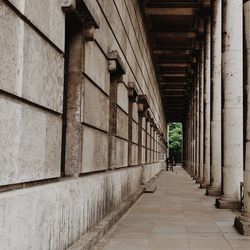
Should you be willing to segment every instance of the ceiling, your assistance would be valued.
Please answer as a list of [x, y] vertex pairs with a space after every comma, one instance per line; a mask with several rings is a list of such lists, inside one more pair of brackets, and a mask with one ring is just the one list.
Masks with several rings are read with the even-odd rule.
[[142, 6], [148, 31], [152, 52], [153, 59], [165, 111], [168, 122], [181, 121], [185, 119], [186, 110], [188, 103], [191, 87], [194, 81], [194, 75], [196, 67], [196, 61], [195, 59], [199, 52], [199, 40], [203, 37], [204, 27], [202, 19], [208, 12], [210, 5], [210, 0], [142, 0]]

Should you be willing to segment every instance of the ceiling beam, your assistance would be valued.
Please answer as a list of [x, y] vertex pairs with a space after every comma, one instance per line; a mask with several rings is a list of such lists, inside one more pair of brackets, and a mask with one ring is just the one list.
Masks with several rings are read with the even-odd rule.
[[168, 7], [162, 8], [146, 7], [145, 10], [145, 14], [148, 15], [162, 15], [167, 16], [165, 15], [174, 16], [189, 16], [196, 15], [199, 9], [197, 8], [188, 7], [186, 8], [174, 8]]
[[189, 67], [190, 65], [190, 63], [184, 63], [180, 62], [182, 63], [157, 63], [157, 66], [162, 67]]
[[190, 49], [180, 49], [176, 50], [166, 49], [153, 49], [153, 53], [156, 55], [174, 55], [172, 54], [177, 55], [190, 55], [192, 54], [192, 50]]
[[167, 74], [169, 73], [165, 73], [161, 74], [158, 74], [164, 77], [185, 77], [188, 75], [185, 73], [179, 73], [173, 74], [175, 73]]
[[157, 39], [165, 38], [168, 39], [173, 39], [171, 38], [177, 39], [194, 38], [196, 38], [197, 34], [197, 32], [175, 32], [172, 31], [168, 32], [153, 32], [151, 33], [152, 37], [156, 38]]

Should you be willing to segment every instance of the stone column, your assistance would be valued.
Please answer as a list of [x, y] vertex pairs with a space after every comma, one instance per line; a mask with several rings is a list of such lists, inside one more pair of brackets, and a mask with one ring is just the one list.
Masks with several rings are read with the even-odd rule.
[[205, 60], [204, 67], [205, 65], [204, 72], [204, 107], [205, 111], [204, 122], [205, 123], [204, 130], [204, 155], [203, 176], [203, 180], [200, 186], [201, 188], [205, 188], [209, 185], [210, 181], [210, 119], [211, 121], [210, 114], [210, 89], [211, 85], [210, 80], [210, 68], [211, 54], [210, 56], [211, 41], [210, 36], [211, 38], [211, 31], [210, 18], [208, 17], [205, 24]]
[[199, 161], [199, 142], [200, 142], [199, 138], [200, 136], [199, 132], [200, 128], [199, 123], [199, 104], [200, 100], [199, 89], [199, 73], [200, 75], [199, 68], [199, 64], [197, 61], [197, 68], [196, 85], [196, 165], [197, 171], [196, 175], [195, 180], [198, 180], [200, 174]]
[[199, 118], [199, 134], [200, 132], [199, 141], [199, 176], [197, 180], [197, 183], [202, 183], [203, 181], [203, 171], [204, 145], [204, 99], [204, 40], [201, 40], [201, 46], [200, 44], [201, 50], [200, 54], [199, 73], [199, 96], [200, 94], [199, 103], [199, 113], [200, 111]]
[[221, 34], [222, 4], [222, 0], [213, 0], [213, 7], [211, 23], [212, 32], [211, 33], [211, 91], [212, 89], [211, 98], [211, 106], [212, 110], [211, 115], [211, 162], [210, 181], [210, 185], [207, 191], [207, 195], [215, 196], [219, 196], [221, 193], [221, 165], [222, 167], [221, 158], [221, 87], [222, 89], [221, 82]]
[[246, 110], [246, 127], [245, 150], [245, 158], [244, 181], [244, 211], [241, 215], [236, 217], [234, 225], [240, 233], [246, 235], [250, 236], [250, 2], [249, 0], [244, 3], [244, 14], [245, 42], [244, 61], [247, 65], [244, 65], [246, 80], [246, 94], [247, 98], [246, 105], [247, 105]]
[[193, 111], [192, 109], [193, 115], [193, 169], [192, 176], [195, 181], [196, 173], [197, 173], [196, 156], [196, 85], [194, 82], [193, 91]]
[[192, 152], [191, 157], [192, 155], [191, 164], [191, 175], [193, 178], [194, 174], [194, 167], [195, 169], [194, 162], [194, 153], [195, 149], [194, 142], [194, 101], [193, 90], [192, 92], [192, 97], [191, 101], [192, 99], [191, 103], [192, 101], [191, 112], [191, 127], [192, 131], [191, 131], [192, 147]]
[[242, 0], [223, 0], [223, 41], [222, 66], [223, 88], [223, 132], [222, 136], [223, 144], [223, 164], [222, 173], [223, 177], [222, 196], [215, 201], [218, 208], [238, 208], [240, 203], [239, 201], [240, 191], [240, 183], [243, 178], [243, 39], [243, 7]]
[[190, 105], [189, 114], [189, 126], [188, 124], [189, 130], [189, 148], [188, 146], [189, 150], [189, 158], [188, 171], [191, 175], [192, 156], [192, 120], [191, 111], [191, 107]]

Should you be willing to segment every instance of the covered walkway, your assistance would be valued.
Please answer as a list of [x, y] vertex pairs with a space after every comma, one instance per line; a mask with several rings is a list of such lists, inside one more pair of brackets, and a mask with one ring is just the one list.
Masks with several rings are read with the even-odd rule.
[[240, 235], [233, 226], [233, 222], [237, 212], [232, 210], [221, 210], [214, 207], [214, 197], [204, 196], [204, 190], [200, 189], [182, 168], [175, 169], [175, 173], [169, 172], [162, 172], [157, 182], [157, 189], [155, 193], [151, 194], [144, 194], [97, 246], [96, 250], [118, 250], [165, 249], [179, 249], [183, 250], [187, 249], [198, 250], [204, 249], [209, 250], [239, 249], [238, 250], [250, 249], [250, 237]]

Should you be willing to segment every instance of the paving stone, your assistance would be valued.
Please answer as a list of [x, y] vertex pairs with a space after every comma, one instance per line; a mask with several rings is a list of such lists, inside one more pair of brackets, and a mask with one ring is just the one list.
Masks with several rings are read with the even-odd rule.
[[218, 210], [214, 205], [215, 199], [204, 195], [204, 190], [198, 189], [199, 186], [193, 182], [182, 168], [176, 168], [177, 174], [167, 172], [163, 172], [155, 184], [158, 189], [152, 194], [143, 194], [141, 198], [135, 203], [116, 226], [112, 230], [108, 235], [104, 237], [100, 243], [96, 246], [96, 250], [103, 250], [124, 249], [135, 250], [139, 249], [152, 250], [165, 250], [169, 249], [174, 250], [178, 249], [183, 250], [226, 250], [233, 249], [240, 250], [250, 249], [250, 237], [242, 236], [234, 229], [233, 224], [234, 218], [239, 212], [228, 210]]

